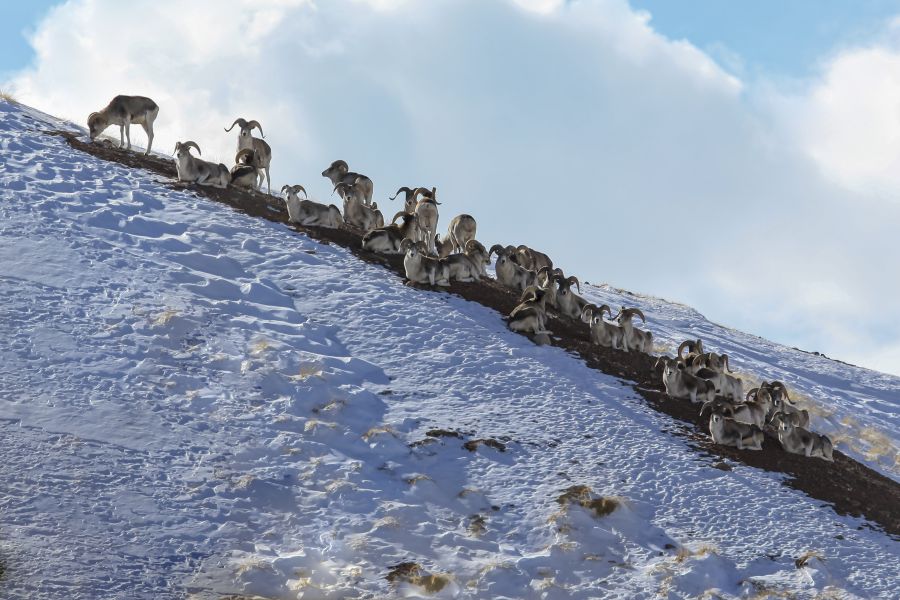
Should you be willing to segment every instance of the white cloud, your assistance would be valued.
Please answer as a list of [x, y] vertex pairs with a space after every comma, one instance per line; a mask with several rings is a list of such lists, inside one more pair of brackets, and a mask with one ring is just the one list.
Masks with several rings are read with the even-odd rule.
[[900, 50], [890, 44], [845, 50], [825, 64], [822, 77], [800, 95], [780, 98], [787, 128], [798, 138], [804, 149], [820, 166], [825, 175], [851, 190], [876, 194], [900, 203], [900, 92]]
[[[177, 139], [195, 139], [208, 155], [230, 163], [236, 137], [221, 130], [237, 116], [259, 119], [274, 150], [273, 173], [276, 183], [302, 183], [315, 195], [326, 198], [331, 190], [319, 173], [332, 159], [341, 158], [374, 178], [379, 202], [401, 185], [437, 185], [447, 213], [469, 212], [479, 219], [479, 237], [489, 242], [528, 243], [548, 252], [561, 266], [583, 278], [684, 300], [722, 322], [851, 361], [856, 350], [886, 348], [900, 337], [900, 308], [892, 301], [900, 292], [900, 282], [884, 275], [885, 265], [900, 263], [890, 223], [896, 223], [900, 206], [853, 194], [829, 180], [843, 168], [852, 174], [880, 163], [881, 183], [894, 186], [889, 161], [854, 161], [839, 152], [854, 128], [833, 123], [825, 142], [814, 141], [818, 122], [846, 119], [857, 105], [843, 96], [833, 113], [816, 92], [777, 100], [739, 80], [690, 43], [665, 39], [650, 27], [647, 14], [633, 11], [624, 0], [565, 2], [550, 0], [450, 0], [208, 1], [203, 2], [74, 0], [49, 14], [33, 38], [38, 62], [13, 80], [12, 92], [24, 102], [79, 122], [117, 93], [147, 94], [159, 101], [158, 150], [168, 151]], [[888, 154], [899, 132], [884, 100], [872, 99], [878, 115], [874, 145]], [[818, 86], [846, 91], [844, 71], [836, 68]], [[858, 95], [895, 94], [891, 78]]]

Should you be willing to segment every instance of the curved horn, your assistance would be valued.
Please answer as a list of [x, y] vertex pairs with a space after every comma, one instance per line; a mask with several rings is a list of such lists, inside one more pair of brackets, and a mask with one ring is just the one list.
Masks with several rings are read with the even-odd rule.
[[775, 388], [779, 388], [784, 396], [788, 401], [791, 401], [786, 388], [782, 382], [778, 381], [775, 381], [770, 384], [770, 387]]
[[408, 193], [412, 191], [409, 187], [404, 186], [400, 188], [399, 188], [395, 195], [391, 197], [389, 197], [389, 200], [395, 200], [400, 193], [403, 192]]
[[239, 163], [242, 158], [248, 156], [252, 158], [255, 153], [253, 149], [248, 148], [244, 148], [237, 153], [235, 157], [235, 163]]
[[698, 338], [696, 341], [696, 352], [699, 354], [703, 354], [703, 344], [702, 339]]
[[333, 188], [332, 194], [333, 196], [334, 192], [338, 190], [338, 188], [344, 188], [351, 187], [352, 185], [342, 181], [340, 181], [335, 184]]
[[182, 143], [183, 148], [184, 147], [193, 147], [197, 149], [198, 155], [202, 155], [202, 153], [199, 146], [193, 141], [187, 141]]
[[409, 238], [404, 238], [401, 242], [399, 246], [399, 248], [404, 254], [412, 245], [413, 247], [414, 241]]
[[729, 358], [727, 354], [721, 354], [721, 359], [726, 371], [730, 373], [734, 372], [730, 369]]
[[505, 250], [503, 246], [499, 244], [496, 244], [491, 247], [489, 251], [488, 258], [490, 259], [492, 255], [496, 252], [498, 255], [498, 257], [502, 255], [503, 254], [500, 254], [505, 252]]
[[244, 127], [246, 127], [247, 123], [245, 119], [241, 118], [237, 118], [232, 124], [229, 128], [225, 129], [226, 132], [230, 132], [233, 128], [235, 125], [239, 125], [243, 128]]
[[694, 344], [694, 342], [690, 340], [684, 340], [679, 346], [677, 352], [677, 359], [683, 362], [685, 360], [682, 355], [682, 351], [686, 348], [690, 349]]
[[263, 131], [263, 130], [259, 122], [255, 120], [252, 120], [246, 123], [247, 128], [248, 127], [252, 130], [254, 127], [260, 130], [261, 136], [261, 137], [265, 138]]
[[745, 400], [749, 401], [751, 398], [751, 396], [757, 397], [756, 396], [759, 392], [760, 388], [756, 387], [749, 390], [745, 396]]
[[568, 277], [566, 280], [570, 286], [573, 282], [576, 284], [579, 293], [581, 293], [580, 287], [580, 283], [577, 277], [573, 275], [573, 276]]
[[604, 310], [606, 311], [609, 318], [612, 319], [612, 316], [611, 309], [608, 305], [604, 304], [599, 307], [598, 311], [601, 315], [601, 318]]
[[286, 189], [289, 190], [291, 190], [291, 186], [290, 186], [286, 184], [281, 188], [281, 192], [284, 193]]
[[292, 191], [295, 194], [299, 192], [297, 191], [301, 191], [305, 194], [303, 195], [308, 198], [308, 195], [305, 189], [302, 185], [298, 184], [291, 187]]
[[523, 291], [521, 295], [519, 300], [520, 304], [527, 302], [540, 302], [540, 297], [543, 296], [543, 291], [533, 285], [528, 285]]
[[590, 323], [593, 319], [593, 312], [597, 307], [592, 304], [586, 304], [583, 308], [581, 312], [581, 319], [583, 322]]
[[540, 281], [543, 276], [544, 286], [552, 280], [553, 274], [552, 270], [549, 267], [545, 266], [539, 269], [536, 274], [536, 281]]
[[622, 313], [627, 313], [631, 315], [638, 315], [645, 324], [646, 320], [644, 315], [640, 309], [636, 308], [623, 309]]
[[398, 211], [393, 217], [389, 223], [394, 224], [396, 220], [399, 216], [409, 214], [404, 211]]

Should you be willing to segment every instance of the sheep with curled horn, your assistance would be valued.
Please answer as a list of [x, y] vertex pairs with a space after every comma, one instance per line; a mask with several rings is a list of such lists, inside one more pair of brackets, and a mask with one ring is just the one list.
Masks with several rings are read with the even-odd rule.
[[446, 287], [450, 285], [449, 265], [445, 259], [439, 259], [427, 255], [425, 244], [420, 241], [416, 241], [406, 238], [401, 243], [400, 247], [404, 254], [403, 264], [406, 276], [409, 281], [416, 283], [442, 286]]
[[670, 397], [678, 399], [688, 399], [693, 403], [703, 403], [714, 399], [716, 391], [713, 383], [709, 381], [696, 376], [688, 371], [683, 363], [667, 356], [662, 356], [656, 362], [653, 368], [663, 367], [662, 379], [667, 393]]
[[259, 169], [255, 151], [248, 148], [238, 151], [235, 157], [235, 163], [230, 172], [231, 178], [230, 183], [234, 186], [245, 189], [255, 189], [258, 187], [259, 173]]
[[730, 369], [729, 358], [727, 354], [718, 354], [714, 352], [704, 352], [697, 354], [692, 353], [690, 356], [690, 365], [693, 370], [703, 368], [707, 368], [715, 371], [719, 373], [730, 373], [734, 372]]
[[709, 429], [713, 442], [720, 445], [734, 446], [740, 449], [761, 450], [764, 438], [763, 431], [755, 425], [742, 423], [728, 417], [724, 413], [717, 411], [712, 411], [710, 416]]
[[417, 193], [423, 188], [410, 188], [406, 186], [403, 186], [396, 192], [394, 196], [389, 197], [389, 200], [394, 201], [402, 191], [405, 195], [404, 202], [404, 209], [406, 213], [414, 213], [417, 202]]
[[717, 393], [730, 398], [736, 403], [741, 402], [743, 395], [743, 382], [740, 378], [734, 377], [722, 371], [715, 370], [705, 366], [701, 366], [695, 370], [688, 370], [696, 376], [709, 381], [713, 383]]
[[372, 206], [372, 200], [374, 191], [373, 182], [369, 177], [350, 171], [348, 163], [343, 160], [339, 159], [332, 162], [330, 166], [323, 171], [321, 175], [329, 179], [333, 185], [343, 182], [350, 185], [357, 185], [360, 191], [360, 198], [363, 205], [368, 206]]
[[800, 427], [808, 427], [810, 419], [809, 412], [796, 406], [791, 402], [784, 384], [778, 381], [768, 384], [764, 382], [760, 387], [768, 389], [772, 396], [772, 407], [771, 416], [782, 415], [790, 419], [793, 424]]
[[546, 291], [534, 286], [527, 286], [520, 299], [520, 303], [511, 311], [507, 321], [508, 328], [513, 331], [534, 334], [536, 343], [541, 344], [548, 343], [550, 332], [546, 327], [546, 311], [545, 307], [546, 297]]
[[732, 419], [735, 409], [735, 405], [731, 402], [722, 398], [716, 397], [711, 400], [704, 402], [701, 408], [699, 415], [701, 418], [706, 414], [712, 412], [719, 412]]
[[[339, 208], [333, 204], [327, 205], [309, 200], [306, 196], [306, 190], [300, 184], [291, 186], [285, 184], [281, 190], [285, 197], [285, 201], [288, 213], [288, 221], [305, 226], [325, 227], [335, 229], [340, 228], [343, 221]], [[303, 192], [304, 198], [299, 197], [299, 192]]]
[[575, 284], [580, 294], [580, 282], [576, 276], [570, 276], [565, 278], [560, 276], [556, 276], [557, 287], [556, 300], [558, 312], [571, 318], [577, 320], [581, 318], [584, 307], [589, 304], [587, 300], [576, 294], [571, 289], [572, 285]]
[[344, 218], [346, 223], [363, 231], [368, 232], [374, 229], [384, 227], [384, 217], [377, 207], [377, 203], [368, 206], [364, 202], [365, 188], [358, 185], [361, 181], [358, 177], [354, 182], [339, 181], [335, 185], [332, 193], [336, 192], [343, 198]]
[[643, 323], [647, 322], [641, 310], [637, 308], [627, 308], [623, 306], [616, 317], [613, 318], [624, 331], [628, 341], [628, 346], [649, 355], [652, 351], [652, 333], [634, 327], [632, 321], [634, 316], [640, 317]]
[[131, 150], [130, 133], [130, 127], [131, 123], [141, 125], [147, 135], [148, 139], [145, 155], [150, 153], [154, 136], [153, 125], [158, 114], [159, 107], [152, 99], [141, 96], [135, 96], [117, 95], [101, 110], [90, 114], [87, 120], [90, 139], [94, 140], [106, 129], [112, 125], [120, 125], [120, 146], [126, 146], [126, 150]]
[[795, 454], [800, 454], [809, 457], [817, 457], [833, 463], [833, 443], [827, 436], [812, 432], [801, 426], [796, 425], [793, 420], [779, 414], [776, 420], [777, 426], [777, 437], [785, 451]]
[[500, 284], [514, 289], [521, 292], [534, 283], [536, 278], [536, 273], [521, 266], [512, 260], [510, 253], [508, 249], [499, 244], [495, 244], [490, 249], [488, 259], [496, 252], [497, 258], [495, 266], [495, 271], [497, 280]]
[[261, 189], [262, 178], [261, 173], [264, 172], [267, 184], [268, 193], [271, 194], [270, 166], [272, 157], [272, 153], [270, 145], [262, 139], [253, 137], [252, 132], [254, 128], [259, 129], [261, 136], [264, 137], [263, 130], [259, 122], [255, 120], [248, 121], [243, 118], [237, 118], [230, 127], [224, 130], [229, 133], [236, 125], [240, 127], [237, 146], [238, 152], [245, 149], [253, 150], [255, 154], [255, 160], [260, 173], [259, 183], [256, 188]]
[[416, 196], [422, 193], [422, 198], [417, 201], [415, 211], [417, 218], [417, 223], [420, 233], [420, 240], [425, 241], [429, 253], [436, 254], [435, 239], [437, 224], [439, 216], [437, 207], [440, 203], [436, 201], [436, 187], [429, 192], [423, 188], [416, 189]]
[[487, 255], [487, 251], [483, 245], [476, 240], [468, 240], [464, 252], [460, 254], [453, 254], [445, 258], [450, 268], [450, 276], [451, 280], [467, 282], [479, 281], [482, 276], [486, 274], [486, 266], [490, 261]]
[[611, 309], [608, 305], [604, 304], [599, 307], [593, 304], [586, 304], [582, 310], [581, 319], [584, 322], [589, 324], [591, 340], [597, 344], [606, 347], [628, 351], [628, 346], [624, 330], [619, 326], [608, 322], [603, 319], [604, 310], [611, 319]]
[[190, 152], [190, 148], [195, 148], [200, 155], [201, 153], [199, 146], [194, 141], [176, 142], [175, 149], [177, 178], [181, 181], [222, 188], [226, 188], [231, 178], [229, 170], [224, 164], [210, 162], [194, 157]]
[[553, 263], [549, 256], [541, 252], [535, 250], [526, 245], [520, 245], [516, 247], [508, 246], [514, 261], [525, 268], [531, 270], [536, 271], [543, 267], [553, 268]]
[[771, 396], [766, 389], [761, 389], [751, 398], [749, 393], [744, 401], [735, 403], [732, 418], [739, 422], [755, 425], [760, 428], [764, 427], [769, 418], [772, 406], [772, 401]]
[[550, 269], [550, 267], [544, 266], [537, 270], [535, 278], [535, 285], [544, 288], [548, 290], [548, 297], [547, 302], [554, 310], [558, 310], [558, 284], [559, 278], [566, 279], [562, 270], [558, 268]]
[[[400, 248], [402, 241], [407, 238], [414, 239], [417, 232], [415, 213], [400, 211], [394, 215], [389, 225], [371, 230], [363, 236], [362, 247], [369, 251], [388, 254], [402, 254], [403, 252]], [[398, 217], [402, 219], [402, 223], [397, 223]]]
[[[682, 363], [688, 369], [693, 372], [704, 366], [700, 358], [703, 353], [703, 347], [701, 338], [696, 340], [685, 340], [679, 346], [676, 353], [678, 361]], [[685, 349], [689, 352], [683, 356], [682, 354]]]

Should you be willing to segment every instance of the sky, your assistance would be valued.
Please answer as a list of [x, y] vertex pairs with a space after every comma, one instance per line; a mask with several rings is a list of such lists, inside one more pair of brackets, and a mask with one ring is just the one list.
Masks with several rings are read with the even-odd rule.
[[526, 243], [550, 254], [558, 265], [581, 278], [687, 303], [718, 322], [797, 347], [900, 375], [900, 252], [895, 241], [900, 221], [900, 2], [811, 0], [738, 2], [641, 0], [328, 0], [202, 0], [187, 4], [170, 0], [73, 0], [55, 9], [38, 2], [5, 18], [0, 86], [24, 103], [79, 123], [118, 93], [151, 95], [160, 105], [156, 149], [168, 152], [176, 140], [195, 139], [210, 158], [231, 164], [237, 140], [221, 130], [239, 116], [259, 120], [272, 147], [274, 184], [301, 183], [317, 198], [328, 199], [332, 190], [318, 173], [337, 157], [374, 179], [376, 200], [394, 214], [387, 196], [403, 185], [437, 186], [443, 221], [465, 211], [479, 219], [479, 238], [488, 243]]

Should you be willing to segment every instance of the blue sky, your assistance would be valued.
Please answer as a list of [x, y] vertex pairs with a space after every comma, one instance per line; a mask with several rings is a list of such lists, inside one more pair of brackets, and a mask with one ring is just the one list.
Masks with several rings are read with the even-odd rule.
[[[161, 105], [154, 150], [170, 151], [176, 140], [196, 139], [206, 159], [231, 162], [236, 141], [222, 130], [238, 116], [261, 120], [273, 150], [273, 189], [299, 182], [319, 200], [332, 194], [319, 172], [337, 157], [373, 178], [379, 203], [400, 186], [437, 185], [447, 212], [474, 214], [483, 241], [533, 245], [579, 278], [684, 302], [716, 321], [787, 344], [900, 375], [900, 279], [884, 276], [882, 264], [900, 264], [895, 225], [900, 215], [900, 0], [762, 0], [750, 1], [584, 0], [321, 0], [313, 6], [306, 0], [72, 0], [39, 23], [48, 2], [19, 2], [4, 10], [0, 87], [27, 104], [78, 123], [117, 93], [150, 95]], [[36, 30], [34, 55], [21, 34]], [[413, 42], [402, 31], [423, 32]]]
[[843, 46], [864, 43], [883, 30], [886, 20], [900, 13], [900, 0], [629, 0], [632, 6], [652, 13], [651, 27], [672, 39], [686, 39], [722, 62], [726, 68], [730, 68], [728, 54], [735, 54], [750, 73], [761, 71], [790, 77], [805, 76], [816, 69], [821, 60]]
[[[648, 11], [652, 15], [651, 26], [669, 38], [688, 40], [718, 60], [726, 69], [735, 69], [734, 58], [751, 73], [762, 70], [776, 76], [803, 76], [814, 70], [822, 57], [845, 44], [857, 43], [876, 34], [884, 27], [885, 20], [900, 13], [900, 0], [629, 0], [634, 8]], [[0, 22], [0, 37], [3, 41], [0, 53], [0, 81], [28, 64], [33, 59], [33, 51], [25, 37], [53, 5], [63, 4], [57, 0], [0, 0], [2, 15]], [[99, 30], [96, 35], [110, 35]]]
[[0, 18], [0, 40], [4, 40], [0, 49], [0, 80], [6, 79], [11, 72], [25, 67], [32, 59], [34, 55], [33, 50], [27, 40], [28, 32], [33, 31], [38, 22], [51, 7], [61, 2], [48, 0], [29, 0], [25, 2], [13, 0], [0, 0], [2, 18]]

